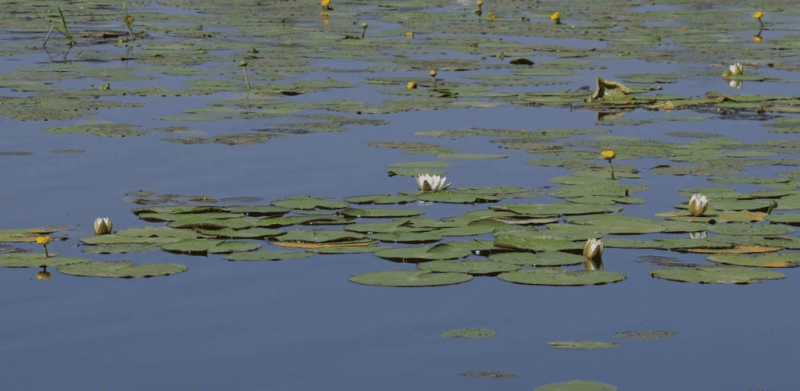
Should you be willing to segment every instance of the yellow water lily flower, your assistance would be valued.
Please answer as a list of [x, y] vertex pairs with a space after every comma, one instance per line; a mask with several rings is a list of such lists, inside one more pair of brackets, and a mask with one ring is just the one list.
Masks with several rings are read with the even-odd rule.
[[490, 19], [497, 19], [497, 17], [498, 17], [496, 13], [491, 12], [486, 16]]
[[426, 192], [433, 192], [445, 190], [452, 184], [446, 184], [445, 186], [446, 177], [441, 177], [437, 175], [432, 176], [428, 174], [421, 174], [415, 178], [419, 189]]
[[707, 208], [708, 202], [708, 197], [698, 193], [693, 195], [690, 200], [688, 208], [690, 212], [693, 216], [702, 216], [705, 212]]
[[321, 7], [328, 10], [332, 10], [331, 5], [331, 0], [320, 0], [319, 4], [320, 4]]
[[36, 238], [36, 242], [44, 247], [45, 253], [45, 257], [49, 257], [49, 253], [47, 249], [47, 244], [49, 244], [53, 242], [53, 241], [52, 237], [46, 236], [40, 236]]
[[436, 70], [431, 70], [429, 73], [430, 76], [432, 77], [436, 77], [437, 73]]
[[759, 19], [759, 20], [763, 17], [763, 13], [762, 11], [758, 11], [753, 14], [753, 18], [755, 19]]
[[561, 20], [562, 14], [559, 12], [554, 12], [554, 13], [550, 15], [550, 19], [558, 24], [560, 23], [560, 18]]
[[601, 257], [603, 252], [603, 244], [601, 239], [588, 239], [583, 251], [583, 256], [587, 259], [597, 259]]
[[95, 235], [110, 234], [113, 230], [113, 221], [108, 217], [103, 218], [97, 218], [94, 223], [94, 231]]
[[478, 1], [477, 1], [476, 5], [479, 7], [481, 7], [483, 3], [481, 0], [480, 0]]
[[615, 158], [617, 156], [616, 155], [615, 151], [611, 150], [601, 151], [601, 156], [603, 159], [610, 160]]
[[408, 82], [407, 87], [408, 90], [415, 89], [417, 88], [417, 83], [412, 81], [410, 82]]
[[131, 26], [134, 21], [135, 20], [133, 16], [129, 15], [126, 15], [124, 19], [124, 22], [129, 26]]
[[407, 32], [406, 35], [406, 37], [410, 38], [414, 38], [414, 32]]

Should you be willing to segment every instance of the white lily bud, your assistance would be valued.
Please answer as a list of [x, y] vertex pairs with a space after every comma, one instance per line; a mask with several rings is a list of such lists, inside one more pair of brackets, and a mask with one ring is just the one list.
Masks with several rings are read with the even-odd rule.
[[588, 239], [586, 244], [584, 248], [583, 255], [586, 259], [594, 259], [598, 258], [602, 255], [603, 251], [603, 242], [599, 239]]
[[94, 231], [95, 235], [110, 234], [113, 230], [113, 223], [111, 219], [107, 217], [103, 218], [97, 218], [94, 223]]
[[698, 193], [693, 195], [690, 200], [688, 209], [693, 216], [702, 216], [705, 211], [706, 211], [708, 202], [708, 197]]
[[438, 175], [432, 176], [428, 174], [423, 174], [416, 177], [416, 181], [419, 189], [426, 192], [433, 192], [447, 189], [451, 185], [449, 184], [445, 185], [446, 178], [442, 178]]

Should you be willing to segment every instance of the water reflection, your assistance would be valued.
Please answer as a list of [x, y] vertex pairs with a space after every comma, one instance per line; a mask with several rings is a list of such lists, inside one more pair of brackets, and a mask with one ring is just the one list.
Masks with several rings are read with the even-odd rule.
[[37, 272], [36, 280], [50, 280], [52, 276], [51, 277], [51, 273], [46, 270], [47, 266], [45, 265], [46, 266], [41, 266], [42, 270]]
[[707, 231], [701, 231], [703, 232], [699, 232], [689, 233], [691, 239], [705, 239], [707, 236]]
[[757, 34], [755, 34], [752, 38], [753, 41], [759, 43], [760, 43], [764, 40], [763, 39], [761, 35], [763, 31], [763, 29], [760, 29]]
[[588, 271], [595, 270], [604, 270], [604, 266], [601, 257], [595, 257], [597, 258], [590, 259], [586, 259], [583, 263], [584, 269]]

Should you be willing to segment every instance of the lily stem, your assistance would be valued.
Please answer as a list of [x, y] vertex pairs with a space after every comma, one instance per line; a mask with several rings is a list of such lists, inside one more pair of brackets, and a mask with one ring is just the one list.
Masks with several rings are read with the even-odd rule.
[[250, 81], [249, 83], [249, 78], [247, 72], [246, 67], [241, 68], [243, 69], [245, 80], [247, 85], [247, 89], [250, 90], [251, 88]]
[[49, 255], [46, 245], [43, 245], [45, 252], [46, 259], [47, 258], [49, 258]]
[[51, 25], [47, 35], [44, 41], [43, 46], [44, 47], [46, 47], [46, 45], [49, 39], [54, 28], [54, 25]]
[[614, 175], [613, 163], [612, 163], [610, 159], [609, 161], [611, 169], [611, 179], [616, 179]]

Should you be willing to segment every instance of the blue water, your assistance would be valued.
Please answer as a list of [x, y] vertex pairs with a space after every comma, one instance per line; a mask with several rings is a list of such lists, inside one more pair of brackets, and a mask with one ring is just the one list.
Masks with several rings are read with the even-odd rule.
[[[798, 343], [798, 314], [793, 305], [800, 269], [781, 269], [787, 279], [743, 286], [697, 285], [650, 278], [653, 265], [634, 262], [641, 255], [673, 256], [687, 262], [708, 263], [703, 255], [606, 248], [605, 268], [627, 274], [627, 280], [612, 285], [567, 288], [514, 285], [492, 277], [478, 277], [465, 284], [433, 288], [377, 288], [350, 283], [349, 276], [372, 271], [414, 269], [415, 265], [390, 262], [370, 254], [326, 255], [276, 262], [228, 262], [223, 255], [191, 256], [164, 252], [111, 255], [83, 255], [78, 239], [91, 235], [95, 217], [113, 217], [115, 229], [163, 225], [139, 220], [125, 191], [140, 190], [213, 197], [261, 197], [267, 202], [293, 195], [343, 197], [417, 190], [413, 178], [386, 175], [386, 165], [400, 162], [445, 160], [431, 155], [408, 155], [399, 150], [365, 146], [367, 141], [424, 141], [470, 153], [505, 154], [505, 159], [455, 160], [446, 175], [454, 187], [511, 185], [535, 189], [558, 186], [549, 179], [569, 174], [568, 169], [526, 165], [532, 155], [522, 150], [504, 149], [484, 136], [457, 139], [418, 137], [414, 131], [475, 127], [535, 130], [574, 128], [611, 129], [613, 135], [681, 142], [694, 142], [665, 135], [674, 131], [704, 131], [751, 143], [798, 137], [768, 133], [763, 120], [730, 121], [683, 109], [668, 113], [637, 110], [620, 119], [645, 119], [664, 116], [704, 116], [710, 119], [698, 122], [660, 121], [640, 126], [600, 125], [595, 111], [504, 105], [490, 109], [472, 108], [361, 116], [317, 111], [305, 112], [387, 120], [384, 126], [348, 126], [345, 132], [291, 135], [254, 146], [182, 145], [160, 140], [181, 135], [160, 132], [138, 137], [112, 138], [44, 133], [47, 128], [87, 122], [87, 118], [153, 127], [186, 125], [204, 137], [245, 132], [282, 122], [302, 122], [303, 118], [173, 122], [154, 119], [202, 107], [231, 93], [194, 97], [106, 97], [144, 107], [101, 110], [77, 121], [21, 121], [0, 117], [1, 151], [30, 151], [28, 156], [0, 156], [0, 200], [4, 201], [0, 229], [65, 225], [67, 240], [52, 243], [50, 251], [97, 260], [130, 260], [136, 263], [171, 262], [186, 264], [190, 271], [167, 277], [132, 280], [71, 277], [54, 271], [51, 281], [36, 281], [36, 269], [0, 269], [3, 321], [0, 325], [0, 375], [3, 390], [407, 390], [412, 389], [529, 390], [548, 383], [584, 379], [612, 384], [622, 390], [789, 390], [799, 382], [794, 370], [800, 362], [791, 347]], [[713, 64], [654, 64], [636, 60], [602, 61], [605, 70], [581, 70], [564, 85], [546, 89], [565, 90], [593, 84], [598, 73], [609, 78], [622, 73], [687, 71], [694, 77], [663, 86], [663, 93], [699, 96], [710, 90], [728, 90]], [[363, 84], [364, 79], [385, 76], [414, 76], [413, 72], [337, 73], [374, 66], [376, 62], [312, 60], [313, 72], [288, 78], [284, 82], [328, 76], [360, 86], [283, 98], [301, 101], [358, 99], [372, 105], [392, 96], [377, 92], [392, 87]], [[650, 185], [650, 189], [633, 195], [647, 199], [647, 204], [625, 206], [623, 213], [649, 217], [686, 201], [680, 189], [719, 185], [695, 176], [658, 176], [646, 170], [660, 164], [684, 164], [649, 158], [615, 163], [637, 166], [644, 177], [620, 182]], [[441, 218], [484, 209], [489, 205], [411, 204], [402, 207], [425, 210], [425, 217]], [[588, 351], [555, 350], [546, 344], [555, 340], [621, 341], [619, 348]], [[484, 326], [498, 331], [497, 337], [477, 341], [438, 337], [443, 330]], [[617, 331], [678, 330], [679, 336], [658, 341], [630, 341], [613, 336]], [[746, 82], [736, 93], [789, 93], [792, 84]], [[473, 369], [515, 372], [520, 379], [474, 379], [456, 375]], [[188, 76], [147, 81], [111, 82], [121, 88], [162, 84], [177, 89]], [[1, 71], [47, 59], [41, 55], [12, 60], [0, 58]], [[752, 167], [743, 176], [771, 176], [794, 167]], [[59, 81], [59, 87], [75, 88], [100, 81], [96, 79]], [[765, 75], [794, 76], [791, 72], [760, 68]], [[56, 149], [83, 149], [83, 154], [53, 154]], [[456, 74], [442, 73], [444, 80], [469, 81]], [[23, 248], [40, 251], [37, 245], [18, 244]], [[737, 189], [750, 192], [757, 188], [741, 185]], [[530, 41], [534, 44], [552, 44], [554, 40]], [[645, 6], [641, 11], [671, 9]], [[532, 200], [507, 200], [503, 203], [524, 203]], [[262, 241], [264, 249], [280, 249]], [[17, 95], [2, 89], [2, 96]]]

